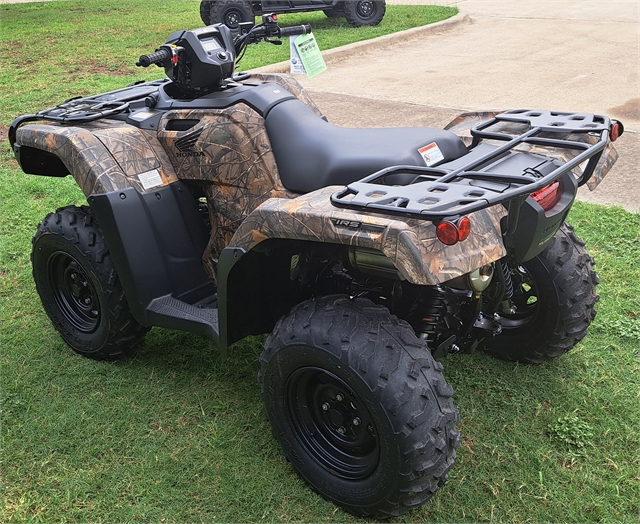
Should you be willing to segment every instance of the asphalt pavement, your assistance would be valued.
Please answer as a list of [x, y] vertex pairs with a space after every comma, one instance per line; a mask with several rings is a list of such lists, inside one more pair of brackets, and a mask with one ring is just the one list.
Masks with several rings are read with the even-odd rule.
[[[640, 34], [639, 0], [485, 0], [387, 0], [387, 3], [424, 3], [457, 6], [460, 14], [448, 21], [324, 52], [328, 70], [313, 78], [297, 76], [332, 123], [348, 127], [443, 126], [461, 112], [524, 108], [598, 113], [622, 120], [626, 132], [616, 143], [620, 157], [615, 166], [594, 192], [581, 187], [578, 198], [590, 202], [620, 205], [632, 212], [640, 211]], [[287, 70], [288, 63], [269, 67], [273, 70]]]

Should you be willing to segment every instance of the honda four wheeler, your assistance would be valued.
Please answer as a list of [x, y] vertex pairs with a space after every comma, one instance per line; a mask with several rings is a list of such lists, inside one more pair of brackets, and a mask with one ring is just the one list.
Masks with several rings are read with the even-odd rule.
[[458, 415], [440, 360], [447, 354], [483, 350], [501, 359], [538, 363], [563, 355], [584, 337], [595, 315], [597, 277], [583, 243], [565, 221], [580, 185], [595, 186], [618, 158], [611, 143], [623, 131], [622, 124], [600, 115], [532, 110], [463, 114], [444, 130], [429, 128], [348, 129], [329, 124], [301, 86], [287, 75], [256, 75], [234, 72], [235, 61], [250, 43], [309, 32], [310, 27], [280, 28], [274, 16], [264, 15], [263, 21], [233, 40], [224, 24], [176, 32], [152, 54], [140, 56], [138, 66], [164, 66], [168, 79], [134, 84], [119, 90], [69, 101], [12, 122], [10, 144], [23, 171], [30, 174], [57, 177], [72, 175], [88, 199], [87, 207], [65, 206], [43, 218], [33, 239], [33, 277], [45, 310], [63, 339], [78, 353], [94, 359], [113, 359], [131, 353], [153, 325], [211, 337], [224, 357], [230, 345], [249, 335], [269, 333], [260, 360], [259, 382], [274, 435], [294, 468], [317, 493], [356, 515], [396, 516], [429, 500], [447, 478], [456, 458]]
[[269, 13], [279, 14], [318, 11], [322, 10], [330, 18], [345, 17], [348, 23], [353, 27], [372, 26], [378, 25], [383, 19], [386, 9], [386, 2], [382, 0], [349, 0], [345, 1], [333, 0], [305, 0], [291, 1], [269, 0], [258, 1], [242, 0], [202, 0], [200, 6], [200, 16], [205, 24], [223, 23], [236, 32], [239, 23], [248, 22], [253, 22], [254, 17]]

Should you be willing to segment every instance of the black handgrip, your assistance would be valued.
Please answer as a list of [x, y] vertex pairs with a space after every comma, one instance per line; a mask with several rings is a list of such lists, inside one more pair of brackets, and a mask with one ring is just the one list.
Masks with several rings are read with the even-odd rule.
[[153, 53], [145, 55], [141, 55], [138, 62], [136, 62], [136, 66], [147, 67], [152, 64], [156, 64], [162, 62], [170, 57], [170, 53], [168, 49], [161, 48]]
[[290, 27], [280, 28], [280, 37], [287, 37], [294, 36], [311, 33], [311, 24], [305, 24], [303, 25]]

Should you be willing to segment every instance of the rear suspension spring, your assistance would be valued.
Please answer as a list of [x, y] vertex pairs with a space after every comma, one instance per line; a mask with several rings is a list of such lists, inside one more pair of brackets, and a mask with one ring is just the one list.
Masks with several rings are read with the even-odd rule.
[[419, 335], [423, 338], [433, 347], [436, 341], [439, 329], [442, 324], [442, 320], [447, 311], [446, 293], [438, 286], [431, 288], [422, 295], [423, 303], [420, 309]]
[[507, 262], [501, 260], [500, 265], [504, 278], [504, 284], [505, 288], [502, 302], [500, 308], [503, 313], [508, 313], [512, 314], [515, 313], [515, 307], [512, 301], [514, 290], [513, 282], [510, 269]]

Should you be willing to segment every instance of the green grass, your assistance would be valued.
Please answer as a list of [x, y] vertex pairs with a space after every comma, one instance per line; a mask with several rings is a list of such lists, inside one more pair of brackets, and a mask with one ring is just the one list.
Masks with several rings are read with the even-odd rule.
[[[232, 348], [229, 360], [222, 363], [208, 341], [200, 337], [156, 328], [149, 333], [146, 344], [135, 358], [117, 363], [97, 363], [75, 355], [56, 334], [41, 307], [30, 274], [30, 239], [39, 220], [57, 207], [84, 201], [73, 180], [26, 176], [16, 166], [6, 140], [0, 143], [1, 248], [0, 253], [0, 356], [3, 522], [360, 522], [309, 491], [283, 457], [265, 419], [256, 378], [261, 338], [250, 338]], [[637, 216], [616, 208], [576, 203], [569, 218], [596, 260], [601, 279], [599, 312], [588, 337], [566, 356], [539, 367], [500, 362], [481, 354], [444, 359], [446, 378], [456, 387], [455, 402], [461, 413], [462, 446], [449, 482], [426, 506], [398, 520], [402, 522], [638, 522], [640, 327], [640, 244]], [[106, 90], [138, 77], [80, 70], [73, 76], [64, 71], [63, 61], [80, 61], [113, 43], [114, 66], [119, 48], [128, 50], [130, 62], [142, 49], [150, 49], [176, 26], [198, 26], [197, 3], [155, 1], [153, 20], [128, 18], [121, 2], [82, 4], [72, 2], [1, 7], [3, 50], [3, 83], [3, 124], [20, 112], [29, 112], [74, 94], [73, 89]], [[7, 58], [7, 41], [18, 42], [36, 56], [15, 81], [7, 79], [28, 54]], [[157, 34], [120, 35], [117, 29], [100, 29], [115, 13], [119, 25], [144, 25]], [[32, 43], [45, 35], [55, 35], [57, 51]], [[44, 75], [52, 67], [65, 80], [49, 86]], [[80, 26], [92, 46], [76, 47], [82, 38], [68, 32]], [[191, 13], [171, 6], [179, 3], [187, 5]], [[63, 17], [65, 5], [74, 15]], [[96, 60], [104, 67], [107, 54]], [[58, 55], [65, 46], [69, 56]]]

